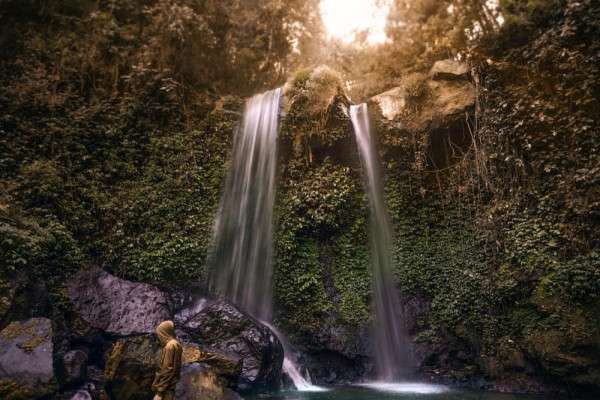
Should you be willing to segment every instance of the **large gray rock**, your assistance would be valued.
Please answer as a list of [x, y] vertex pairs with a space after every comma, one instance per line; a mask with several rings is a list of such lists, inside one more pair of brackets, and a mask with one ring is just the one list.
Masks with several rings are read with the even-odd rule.
[[154, 286], [148, 284], [132, 282], [118, 278], [104, 271], [95, 269], [79, 272], [68, 285], [68, 295], [76, 312], [88, 323], [93, 327], [113, 334], [124, 335], [146, 333], [153, 333], [157, 325], [161, 322], [171, 318], [169, 296]]
[[218, 301], [207, 306], [199, 313], [187, 321], [184, 328], [192, 337], [206, 347], [237, 357], [242, 362], [242, 368], [237, 387], [241, 391], [275, 387], [280, 383], [283, 358], [283, 347], [273, 332], [268, 328], [248, 315], [242, 312], [232, 305], [222, 301]]
[[33, 318], [28, 320], [17, 322], [13, 322], [0, 332], [0, 398], [6, 400], [14, 400], [38, 398], [53, 393], [57, 388], [57, 381], [53, 369], [53, 349], [51, 320], [44, 318]]
[[227, 387], [225, 381], [212, 369], [206, 365], [201, 363], [192, 363], [182, 367], [181, 377], [176, 388], [176, 398], [179, 400], [242, 400], [242, 398], [235, 392]]

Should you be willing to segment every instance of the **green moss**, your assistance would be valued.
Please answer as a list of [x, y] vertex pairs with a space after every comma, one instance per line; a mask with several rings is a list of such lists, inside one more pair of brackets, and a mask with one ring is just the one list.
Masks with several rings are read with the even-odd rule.
[[366, 230], [366, 201], [360, 177], [348, 167], [334, 163], [326, 159], [322, 164], [312, 167], [290, 160], [280, 186], [277, 206], [278, 226], [276, 238], [275, 292], [279, 321], [297, 341], [309, 341], [331, 326], [361, 327], [367, 324], [370, 318], [368, 299], [370, 294], [370, 274]]

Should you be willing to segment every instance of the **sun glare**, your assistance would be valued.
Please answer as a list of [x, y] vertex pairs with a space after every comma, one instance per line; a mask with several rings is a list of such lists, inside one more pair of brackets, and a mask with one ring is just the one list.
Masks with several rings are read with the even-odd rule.
[[386, 19], [390, 8], [391, 0], [322, 0], [320, 4], [321, 15], [329, 37], [341, 40], [344, 42], [349, 43], [355, 40], [357, 33], [367, 31], [366, 41], [370, 44], [377, 44], [385, 42], [387, 38], [385, 32]]

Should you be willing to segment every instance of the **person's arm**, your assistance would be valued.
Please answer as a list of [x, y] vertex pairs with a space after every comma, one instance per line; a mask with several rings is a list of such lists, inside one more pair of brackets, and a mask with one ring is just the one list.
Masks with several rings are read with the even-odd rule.
[[160, 400], [165, 392], [173, 381], [175, 372], [175, 363], [176, 343], [168, 342], [163, 351], [163, 355], [161, 358], [161, 364], [153, 382], [152, 389], [159, 398], [154, 400]]

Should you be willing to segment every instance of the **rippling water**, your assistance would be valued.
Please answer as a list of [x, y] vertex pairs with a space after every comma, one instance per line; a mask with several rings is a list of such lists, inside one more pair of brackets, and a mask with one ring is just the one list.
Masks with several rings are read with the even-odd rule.
[[541, 396], [504, 394], [478, 391], [470, 391], [446, 388], [442, 386], [418, 384], [405, 384], [394, 387], [375, 389], [368, 387], [336, 387], [324, 392], [309, 392], [287, 391], [271, 394], [263, 394], [247, 397], [246, 400], [566, 400], [566, 398], [561, 398], [554, 395]]

